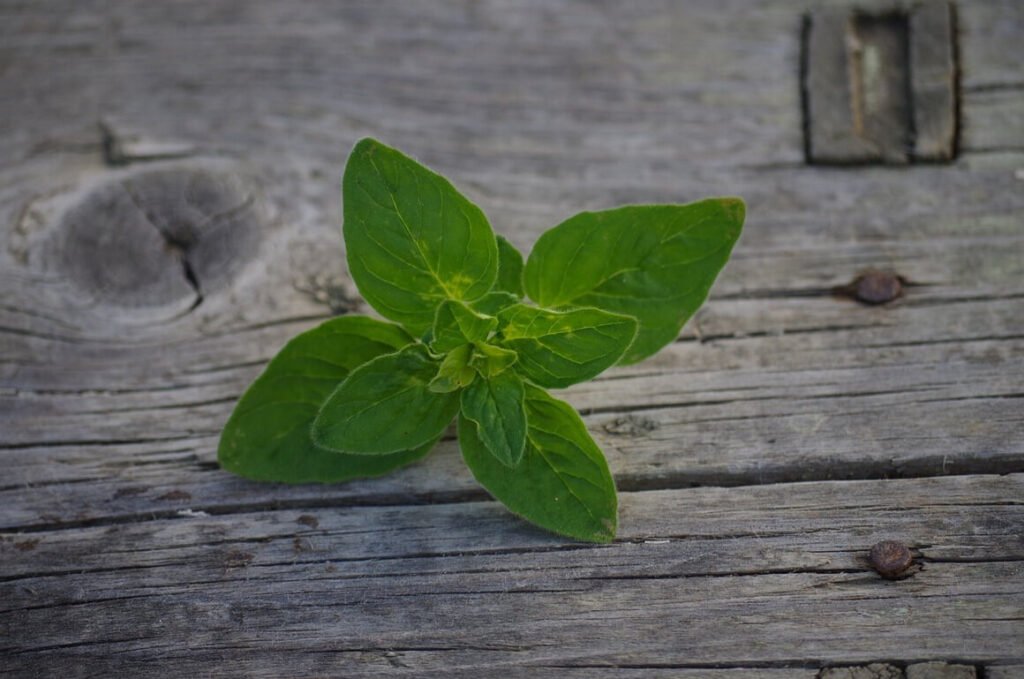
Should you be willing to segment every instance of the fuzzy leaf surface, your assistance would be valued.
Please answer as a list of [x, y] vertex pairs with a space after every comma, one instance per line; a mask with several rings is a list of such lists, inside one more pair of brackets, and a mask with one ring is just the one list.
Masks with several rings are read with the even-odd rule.
[[435, 393], [428, 386], [437, 374], [440, 365], [421, 344], [412, 344], [395, 353], [381, 356], [355, 369], [326, 400], [313, 423], [312, 437], [315, 444], [330, 451], [366, 455], [381, 455], [416, 448], [440, 437], [459, 409], [458, 393]]
[[495, 316], [502, 310], [520, 302], [521, 298], [511, 293], [503, 291], [492, 291], [483, 297], [473, 302], [469, 306], [476, 312], [486, 315]]
[[497, 460], [507, 467], [514, 468], [523, 456], [526, 440], [525, 388], [521, 379], [512, 371], [507, 370], [493, 377], [477, 379], [461, 393], [461, 415], [476, 425], [477, 438]]
[[400, 323], [416, 336], [421, 336], [432, 326], [437, 306], [445, 299], [469, 301], [483, 296], [495, 283], [498, 267], [498, 252], [495, 237], [483, 212], [456, 190], [448, 180], [398, 151], [372, 139], [362, 139], [350, 154], [343, 180], [344, 235], [349, 269], [361, 294], [382, 316]]
[[472, 383], [477, 375], [476, 370], [470, 366], [470, 361], [473, 356], [473, 347], [469, 344], [465, 344], [452, 350], [445, 355], [435, 376], [428, 385], [429, 390], [436, 393], [449, 393], [465, 387]]
[[222, 433], [218, 449], [218, 461], [224, 469], [250, 479], [291, 483], [314, 482], [334, 482], [379, 475], [423, 457], [435, 443], [430, 441], [412, 450], [377, 456], [347, 455], [324, 450], [314, 445], [310, 434], [311, 426], [323, 402], [352, 371], [377, 357], [393, 353], [411, 342], [412, 338], [399, 326], [360, 316], [347, 316], [330, 320], [293, 338], [272, 360], [239, 400]]
[[518, 359], [517, 353], [513, 350], [484, 343], [476, 346], [469, 364], [485, 378], [490, 378], [502, 373], [515, 363]]
[[626, 365], [648, 357], [677, 337], [683, 325], [705, 300], [713, 282], [725, 264], [741, 232], [746, 208], [739, 198], [713, 198], [685, 205], [642, 205], [578, 214], [540, 236], [523, 269], [526, 294], [541, 306], [555, 308], [576, 306], [592, 307], [634, 316], [640, 322], [638, 335], [620, 361]]
[[546, 388], [562, 388], [593, 378], [616, 363], [633, 341], [637, 331], [637, 321], [631, 317], [594, 308], [588, 308], [556, 311], [518, 304], [499, 312], [500, 344], [515, 351], [519, 358], [514, 369], [535, 383]]
[[498, 324], [495, 317], [478, 313], [462, 303], [454, 300], [446, 300], [438, 307], [432, 333], [431, 348], [437, 352], [444, 353], [465, 344], [485, 341]]
[[476, 425], [464, 416], [460, 416], [458, 434], [463, 457], [477, 481], [514, 513], [545, 529], [577, 539], [601, 543], [614, 539], [617, 523], [617, 499], [613, 480], [603, 454], [590, 436], [576, 411], [568, 404], [552, 397], [538, 387], [526, 384], [527, 441], [523, 456], [514, 470], [510, 470], [491, 453], [479, 437]]
[[522, 279], [524, 260], [522, 254], [503, 235], [496, 236], [499, 260], [497, 281], [493, 290], [511, 293], [520, 299], [524, 294]]

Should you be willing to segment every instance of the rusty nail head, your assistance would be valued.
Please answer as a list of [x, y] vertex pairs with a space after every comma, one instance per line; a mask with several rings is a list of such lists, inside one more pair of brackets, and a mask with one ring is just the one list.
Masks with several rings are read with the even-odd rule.
[[913, 557], [908, 547], [901, 542], [890, 540], [885, 540], [877, 543], [871, 547], [869, 555], [870, 565], [883, 577], [889, 579], [897, 579], [913, 565]]
[[900, 277], [894, 273], [871, 270], [864, 273], [857, 277], [852, 286], [852, 291], [854, 298], [863, 303], [873, 305], [888, 303], [901, 295], [902, 291], [902, 282]]

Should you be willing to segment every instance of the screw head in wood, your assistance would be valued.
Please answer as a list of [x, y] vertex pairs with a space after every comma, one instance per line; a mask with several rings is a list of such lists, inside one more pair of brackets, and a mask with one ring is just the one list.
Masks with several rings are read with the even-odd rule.
[[853, 284], [853, 295], [860, 302], [873, 305], [883, 304], [892, 301], [902, 294], [902, 282], [899, 276], [893, 273], [872, 270], [864, 273], [857, 277]]
[[877, 543], [871, 547], [869, 555], [870, 565], [883, 577], [887, 579], [897, 579], [908, 571], [913, 564], [913, 557], [908, 547], [900, 542], [892, 540], [885, 540]]

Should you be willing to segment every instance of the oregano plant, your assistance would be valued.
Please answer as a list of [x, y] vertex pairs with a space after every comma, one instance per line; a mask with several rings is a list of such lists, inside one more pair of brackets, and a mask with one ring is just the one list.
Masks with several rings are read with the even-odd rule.
[[683, 205], [631, 205], [605, 211], [580, 213], [541, 235], [526, 261], [509, 241], [494, 234], [483, 212], [443, 177], [396, 150], [372, 139], [364, 139], [353, 148], [343, 177], [343, 228], [349, 270], [362, 296], [387, 321], [352, 315], [335, 318], [290, 340], [243, 395], [222, 432], [218, 454], [222, 467], [250, 479], [284, 482], [336, 482], [380, 475], [426, 456], [455, 419], [462, 456], [477, 481], [516, 514], [545, 529], [580, 540], [606, 543], [615, 537], [618, 501], [613, 479], [603, 455], [575, 409], [548, 392], [591, 379], [612, 366], [639, 362], [675, 339], [686, 321], [701, 306], [740, 234], [746, 208], [739, 198], [714, 198]]

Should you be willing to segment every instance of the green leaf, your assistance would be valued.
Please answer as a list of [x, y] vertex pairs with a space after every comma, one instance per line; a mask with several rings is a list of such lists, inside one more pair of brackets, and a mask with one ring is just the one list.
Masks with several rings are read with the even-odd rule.
[[499, 313], [500, 344], [515, 351], [519, 358], [515, 366], [518, 372], [540, 386], [551, 388], [562, 388], [593, 378], [617, 362], [636, 337], [637, 323], [634, 318], [593, 308], [577, 309], [561, 312], [518, 304]]
[[396, 150], [371, 139], [362, 139], [350, 155], [343, 179], [344, 211], [344, 231], [349, 269], [361, 294], [382, 316], [400, 323], [416, 336], [421, 336], [432, 326], [437, 306], [445, 299], [469, 301], [481, 297], [491, 289], [497, 277], [498, 255], [495, 237], [482, 211], [458, 192], [449, 181]]
[[716, 198], [684, 205], [628, 206], [601, 212], [585, 212], [573, 217], [540, 236], [524, 268], [524, 287], [530, 298], [545, 307], [587, 306], [630, 315], [639, 319], [639, 333], [621, 360], [624, 365], [642, 360], [676, 338], [684, 323], [701, 306], [740, 234], [745, 214], [744, 202], [737, 198]]
[[459, 417], [458, 434], [463, 457], [476, 479], [496, 498], [516, 514], [541, 527], [569, 537], [595, 542], [609, 542], [614, 538], [617, 521], [617, 500], [613, 480], [601, 451], [589, 435], [581, 419], [571, 406], [552, 397], [539, 388], [526, 383], [527, 443], [522, 459], [513, 472], [495, 458], [480, 439], [476, 425], [464, 416]]
[[473, 347], [469, 344], [465, 344], [449, 352], [443, 359], [436, 375], [428, 386], [429, 391], [437, 393], [448, 393], [465, 387], [472, 383], [478, 372], [469, 364], [473, 353]]
[[507, 467], [515, 467], [522, 458], [526, 441], [526, 413], [524, 407], [525, 392], [522, 380], [513, 371], [506, 371], [490, 379], [479, 379], [461, 393], [461, 413], [464, 418], [476, 425], [476, 435], [481, 444], [498, 460]]
[[485, 341], [497, 325], [497, 319], [492, 316], [479, 314], [461, 302], [450, 300], [446, 300], [438, 307], [430, 345], [435, 352], [444, 353], [464, 344]]
[[488, 344], [477, 344], [469, 363], [482, 375], [489, 378], [500, 374], [517, 361], [518, 357], [515, 351]]
[[500, 235], [496, 236], [499, 260], [497, 280], [494, 287], [495, 291], [509, 292], [519, 298], [524, 295], [522, 278], [524, 263], [522, 254], [506, 239]]
[[336, 387], [357, 367], [379, 356], [392, 353], [411, 342], [411, 337], [398, 326], [359, 316], [346, 316], [328, 321], [316, 328], [296, 336], [276, 355], [240, 399], [223, 430], [218, 449], [218, 460], [224, 469], [250, 479], [293, 483], [342, 481], [360, 477], [377, 476], [422, 457], [435, 445], [433, 440], [413, 450], [372, 457], [333, 453], [316, 447], [310, 437], [310, 428], [321, 405]]
[[428, 386], [438, 372], [439, 362], [433, 359], [423, 345], [413, 344], [396, 353], [379, 357], [355, 369], [329, 397], [320, 410], [312, 425], [312, 437], [315, 444], [329, 450], [347, 453], [370, 455], [386, 454], [417, 447], [439, 438], [459, 409], [458, 393], [441, 394], [430, 391]]
[[473, 302], [469, 306], [476, 312], [487, 315], [494, 316], [502, 310], [519, 302], [520, 298], [510, 292], [496, 291], [489, 293], [483, 297]]

